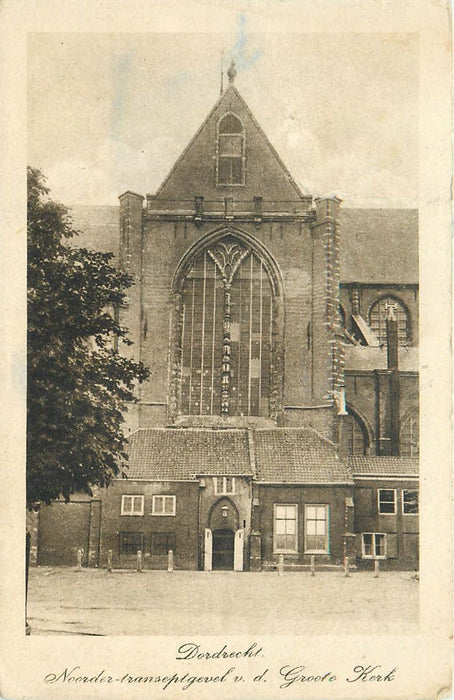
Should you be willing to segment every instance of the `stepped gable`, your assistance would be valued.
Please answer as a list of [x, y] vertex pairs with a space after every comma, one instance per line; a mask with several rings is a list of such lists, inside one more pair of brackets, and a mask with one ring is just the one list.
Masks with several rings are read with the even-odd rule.
[[132, 433], [129, 439], [129, 461], [128, 478], [133, 479], [187, 480], [194, 479], [196, 475], [221, 475], [252, 476], [247, 434], [247, 430], [179, 429], [166, 428], [162, 429], [147, 429], [143, 428]]
[[367, 476], [406, 476], [417, 477], [419, 474], [419, 461], [417, 458], [407, 457], [385, 456], [372, 457], [360, 456], [356, 457], [348, 457], [348, 463], [351, 471], [354, 477]]
[[272, 430], [258, 430], [254, 432], [255, 456], [258, 481], [272, 483], [311, 484], [352, 484], [352, 476], [347, 465], [339, 459], [336, 453], [336, 446], [311, 428], [289, 428]]
[[[152, 201], [179, 200], [193, 201], [194, 196], [203, 196], [207, 202], [221, 199], [226, 196], [232, 196], [236, 199], [250, 201], [256, 196], [261, 196], [265, 199], [299, 203], [307, 199], [300, 190], [238, 91], [232, 82], [223, 93], [158, 190]], [[218, 122], [221, 117], [231, 112], [243, 122], [245, 137], [245, 160], [246, 174], [245, 185], [215, 185], [215, 152]]]

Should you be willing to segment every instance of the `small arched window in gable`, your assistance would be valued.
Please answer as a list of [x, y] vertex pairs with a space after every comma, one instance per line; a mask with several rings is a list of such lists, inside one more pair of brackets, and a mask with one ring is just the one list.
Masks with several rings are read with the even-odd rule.
[[391, 308], [398, 324], [398, 339], [399, 345], [407, 345], [409, 341], [409, 321], [407, 312], [403, 304], [396, 298], [387, 296], [379, 299], [371, 306], [369, 313], [369, 324], [379, 341], [380, 345], [385, 345], [387, 342], [387, 320]]
[[243, 124], [237, 116], [231, 113], [227, 113], [218, 121], [218, 129], [216, 145], [216, 185], [245, 185], [245, 136]]

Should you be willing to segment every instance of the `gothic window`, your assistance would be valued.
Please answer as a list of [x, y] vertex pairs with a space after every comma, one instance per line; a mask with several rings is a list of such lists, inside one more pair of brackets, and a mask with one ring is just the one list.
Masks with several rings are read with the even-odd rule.
[[245, 174], [244, 170], [245, 160], [245, 137], [243, 125], [240, 119], [231, 113], [228, 113], [219, 120], [216, 147], [216, 185], [243, 185], [245, 180]]
[[419, 411], [415, 411], [403, 421], [400, 433], [400, 455], [408, 457], [419, 457]]
[[264, 260], [256, 253], [232, 236], [226, 237], [203, 250], [194, 258], [182, 285], [180, 362], [181, 372], [180, 412], [187, 415], [270, 416], [272, 352], [273, 348], [273, 304], [272, 285]]
[[344, 421], [343, 439], [345, 452], [349, 455], [359, 456], [367, 454], [369, 444], [367, 431], [362, 421], [353, 413], [349, 411], [348, 416], [345, 417]]
[[407, 345], [409, 338], [409, 323], [407, 311], [402, 303], [397, 298], [387, 296], [379, 299], [372, 305], [369, 314], [369, 324], [379, 341], [380, 345], [385, 345], [387, 342], [387, 326], [386, 322], [389, 314], [391, 308], [398, 323], [398, 341], [400, 345]]

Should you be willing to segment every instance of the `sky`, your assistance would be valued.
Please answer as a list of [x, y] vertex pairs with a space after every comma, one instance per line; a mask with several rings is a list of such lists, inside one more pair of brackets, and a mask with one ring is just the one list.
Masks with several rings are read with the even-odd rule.
[[418, 201], [418, 43], [416, 34], [379, 33], [355, 34], [249, 34], [246, 16], [239, 14], [230, 33], [196, 34], [147, 33], [139, 34], [30, 34], [28, 44], [28, 163], [43, 170], [53, 197], [67, 204], [117, 204], [119, 195], [129, 189], [144, 195], [154, 193], [219, 97], [222, 63], [225, 71], [233, 57], [237, 70], [235, 84], [303, 192], [316, 196], [336, 193], [349, 207], [413, 207]]

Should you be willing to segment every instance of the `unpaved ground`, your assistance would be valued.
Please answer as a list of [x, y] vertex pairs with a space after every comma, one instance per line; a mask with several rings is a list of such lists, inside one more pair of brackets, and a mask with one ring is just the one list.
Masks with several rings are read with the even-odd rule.
[[368, 634], [413, 634], [418, 632], [418, 584], [409, 572], [383, 572], [378, 579], [370, 572], [354, 572], [346, 579], [341, 572], [324, 572], [312, 577], [309, 572], [293, 572], [280, 576], [273, 572], [258, 573], [163, 571], [116, 571], [109, 573], [103, 570], [37, 567], [30, 570], [28, 616], [32, 635], [53, 634], [116, 635], [198, 634], [331, 634], [335, 633]]

